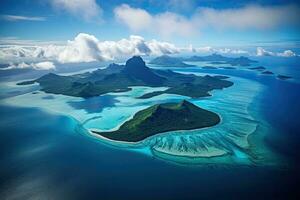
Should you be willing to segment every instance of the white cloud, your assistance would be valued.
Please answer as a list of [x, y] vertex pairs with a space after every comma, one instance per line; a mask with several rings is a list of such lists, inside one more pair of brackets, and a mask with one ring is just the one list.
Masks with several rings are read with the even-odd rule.
[[199, 8], [198, 12], [196, 13], [195, 17], [200, 25], [213, 27], [217, 29], [229, 28], [244, 29], [252, 29], [252, 28], [265, 30], [263, 29], [274, 28], [289, 25], [299, 25], [299, 17], [300, 7], [293, 5], [271, 6], [249, 5], [243, 8], [227, 9], [222, 9], [224, 10], [209, 8]]
[[256, 54], [258, 56], [272, 56], [275, 54], [272, 52], [268, 51], [261, 47], [257, 47]]
[[286, 50], [282, 52], [276, 53], [277, 52], [268, 51], [261, 47], [257, 47], [256, 54], [258, 56], [274, 56], [289, 57], [293, 57], [298, 55], [291, 50]]
[[117, 20], [122, 23], [129, 27], [133, 32], [145, 31], [157, 33], [163, 36], [169, 36], [175, 34], [181, 36], [187, 36], [194, 35], [197, 31], [197, 25], [185, 17], [171, 12], [166, 12], [155, 15], [151, 15], [150, 13], [145, 10], [138, 8], [133, 8], [126, 4], [124, 4], [115, 8], [114, 13]]
[[104, 60], [104, 58], [101, 54], [101, 52], [98, 45], [99, 41], [98, 40], [95, 36], [81, 33], [77, 35], [73, 41], [68, 41], [68, 43], [64, 49], [58, 54], [58, 56], [57, 60], [62, 63], [66, 63], [71, 62], [69, 63], [84, 62], [88, 62], [100, 60]]
[[86, 20], [91, 20], [97, 18], [101, 15], [102, 11], [101, 7], [99, 6], [95, 0], [51, 0], [50, 2], [54, 8], [55, 8], [58, 10], [66, 11], [75, 16], [79, 16], [84, 18]]
[[38, 63], [32, 64], [33, 68], [37, 70], [52, 70], [56, 68], [53, 62], [45, 61], [44, 62], [40, 62]]
[[47, 19], [44, 17], [36, 17], [28, 16], [12, 15], [1, 15], [1, 18], [8, 21], [44, 21]]
[[98, 61], [111, 60], [127, 58], [134, 55], [157, 55], [178, 53], [179, 49], [173, 44], [154, 40], [146, 41], [142, 37], [133, 35], [126, 39], [122, 39], [118, 41], [99, 41], [95, 36], [83, 33], [79, 33], [74, 39], [69, 41], [64, 45], [36, 45], [32, 46], [26, 45], [25, 46], [19, 45], [4, 45], [0, 46], [0, 61], [3, 62], [20, 62], [24, 61], [28, 62], [47, 61], [54, 61], [62, 63], [72, 63]]
[[[187, 47], [178, 47], [171, 43], [154, 40], [145, 40], [143, 37], [135, 35], [116, 41], [101, 41], [91, 34], [80, 33], [72, 40], [68, 41], [64, 44], [60, 43], [56, 44], [42, 43], [38, 43], [35, 45], [29, 45], [26, 41], [23, 46], [21, 43], [9, 45], [5, 42], [0, 47], [0, 63], [22, 63], [18, 65], [12, 66], [10, 68], [28, 68], [30, 67], [36, 69], [51, 69], [55, 68], [53, 63], [74, 63], [98, 61], [120, 60], [124, 60], [134, 55], [146, 55], [157, 56], [165, 54], [172, 54], [188, 52], [189, 53], [203, 53], [208, 54], [212, 53], [227, 54], [250, 54], [249, 52], [242, 49], [234, 48], [220, 48], [207, 46], [201, 47], [194, 47], [191, 45]], [[266, 50], [258, 46], [256, 54], [258, 56], [264, 56], [268, 55], [273, 56], [283, 56], [287, 57], [296, 56], [296, 54], [290, 50], [286, 50], [281, 53], [276, 53]]]
[[146, 11], [142, 9], [136, 8], [132, 8], [128, 5], [126, 4], [124, 4], [120, 6], [115, 8], [114, 10], [115, 16], [117, 19], [118, 20], [126, 25], [131, 29], [134, 31], [140, 31], [145, 29], [149, 29], [152, 24], [152, 16]]
[[23, 62], [16, 64], [11, 64], [7, 67], [3, 68], [0, 68], [0, 70], [4, 70], [17, 69], [27, 69], [44, 70], [55, 70], [56, 68], [53, 62], [46, 61], [44, 62], [32, 63], [28, 64], [24, 62]]
[[294, 51], [288, 50], [286, 50], [282, 53], [278, 53], [277, 55], [285, 57], [292, 57], [297, 56], [296, 53], [292, 52]]
[[181, 36], [190, 36], [199, 32], [199, 30], [206, 28], [223, 29], [263, 29], [274, 28], [291, 25], [296, 26], [300, 26], [299, 17], [300, 10], [299, 6], [292, 5], [272, 6], [249, 5], [241, 8], [225, 9], [219, 9], [199, 7], [190, 17], [185, 17], [185, 16], [170, 12], [166, 12], [155, 14], [151, 14], [145, 10], [138, 8], [133, 8], [126, 4], [120, 6], [115, 8], [114, 13], [117, 20], [122, 23], [135, 32], [142, 32], [142, 31], [154, 33], [164, 36], [178, 35]]

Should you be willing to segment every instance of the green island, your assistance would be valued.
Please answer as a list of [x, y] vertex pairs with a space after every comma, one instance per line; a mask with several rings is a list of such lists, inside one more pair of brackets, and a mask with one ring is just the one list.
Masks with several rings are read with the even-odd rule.
[[213, 53], [213, 54], [206, 56], [193, 56], [185, 58], [183, 57], [173, 57], [165, 55], [155, 58], [148, 63], [153, 64], [164, 66], [167, 67], [186, 67], [195, 66], [188, 64], [184, 63], [185, 61], [192, 62], [210, 62], [211, 64], [220, 65], [228, 64], [232, 66], [249, 66], [253, 63], [256, 63], [257, 61], [252, 60], [247, 57], [243, 56], [232, 58], [234, 57], [226, 57], [219, 54]]
[[111, 92], [122, 92], [131, 90], [130, 87], [137, 86], [160, 87], [169, 87], [166, 91], [150, 94], [140, 98], [147, 98], [164, 93], [183, 95], [191, 97], [199, 97], [210, 96], [209, 92], [215, 89], [221, 89], [232, 86], [232, 82], [219, 77], [209, 76], [210, 75], [202, 76], [198, 76], [191, 74], [183, 74], [174, 72], [170, 70], [164, 70], [152, 69], [146, 66], [142, 58], [138, 56], [134, 56], [128, 60], [125, 65], [111, 64], [106, 68], [80, 74], [68, 76], [63, 76], [52, 73], [50, 73], [34, 80], [18, 83], [18, 85], [24, 85], [38, 83], [41, 87], [41, 91], [54, 94], [61, 94], [70, 96], [87, 98], [104, 94]]
[[191, 67], [195, 65], [190, 65], [183, 62], [182, 58], [176, 57], [172, 57], [167, 55], [164, 55], [157, 57], [150, 61], [149, 64], [153, 64], [158, 65], [169, 67]]
[[185, 100], [178, 103], [170, 103], [158, 104], [147, 108], [136, 113], [133, 118], [121, 125], [119, 129], [115, 131], [105, 132], [95, 131], [91, 131], [95, 134], [98, 134], [106, 138], [113, 140], [131, 142], [137, 142], [154, 135], [165, 132], [179, 130], [187, 130], [198, 129], [206, 127], [214, 126], [220, 122], [220, 118], [217, 114], [207, 110], [205, 110]]

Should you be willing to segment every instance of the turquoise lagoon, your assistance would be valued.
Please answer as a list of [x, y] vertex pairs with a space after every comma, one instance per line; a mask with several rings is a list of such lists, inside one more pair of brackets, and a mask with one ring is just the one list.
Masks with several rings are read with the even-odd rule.
[[[27, 92], [30, 87], [30, 92], [12, 97], [3, 99], [2, 104], [11, 106], [35, 108], [41, 109], [47, 112], [61, 114], [75, 119], [79, 125], [83, 127], [84, 133], [87, 137], [92, 137], [104, 144], [125, 150], [134, 151], [166, 161], [181, 164], [212, 164], [214, 163], [252, 165], [273, 165], [278, 164], [278, 157], [273, 154], [271, 150], [266, 147], [261, 140], [266, 131], [270, 131], [270, 128], [259, 113], [259, 94], [265, 89], [263, 85], [255, 81], [236, 77], [232, 77], [229, 79], [235, 83], [232, 87], [221, 90], [216, 90], [212, 92], [212, 96], [203, 98], [195, 99], [184, 96], [168, 94], [164, 94], [147, 99], [136, 98], [150, 92], [166, 90], [165, 87], [152, 88], [148, 87], [132, 87], [132, 91], [117, 93], [110, 93], [97, 97], [86, 99], [61, 95], [48, 94], [41, 91], [32, 92], [32, 85], [28, 88], [24, 86], [20, 87]], [[221, 116], [221, 123], [213, 127], [203, 129], [186, 131], [175, 131], [163, 133], [150, 137], [138, 143], [130, 143], [111, 141], [91, 133], [90, 130], [111, 130], [116, 129], [123, 123], [133, 117], [135, 113], [154, 104], [166, 102], [177, 102], [183, 99], [186, 99], [201, 107], [217, 113]], [[13, 85], [16, 83], [10, 83], [9, 88], [13, 90], [19, 86]], [[197, 75], [203, 75], [203, 73], [193, 73]]]

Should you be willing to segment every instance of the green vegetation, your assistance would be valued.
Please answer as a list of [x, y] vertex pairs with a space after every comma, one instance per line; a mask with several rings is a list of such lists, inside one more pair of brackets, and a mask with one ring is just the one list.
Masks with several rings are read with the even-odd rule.
[[172, 103], [158, 104], [150, 107], [141, 111], [137, 112], [131, 120], [125, 122], [118, 130], [110, 132], [102, 132], [94, 131], [92, 132], [110, 139], [121, 141], [134, 142], [140, 141], [148, 137], [156, 134], [170, 131], [181, 130], [187, 130], [196, 129], [213, 126], [220, 122], [220, 117], [216, 114], [210, 111], [208, 111], [196, 106], [185, 100], [179, 103]]
[[153, 64], [160, 65], [168, 67], [190, 67], [194, 65], [189, 65], [183, 62], [181, 58], [172, 57], [167, 55], [162, 55], [164, 56], [157, 57], [150, 61], [149, 64]]
[[212, 64], [220, 65], [225, 64], [229, 64], [233, 66], [249, 66], [252, 64], [250, 63], [255, 63], [256, 61], [250, 59], [244, 56], [242, 56], [235, 58], [227, 57], [214, 53], [214, 54], [206, 56], [193, 56], [189, 58], [181, 59], [184, 61], [202, 61], [209, 62]]
[[[133, 86], [148, 86], [152, 87], [163, 86], [169, 87], [169, 90], [162, 92], [188, 96], [193, 97], [197, 97], [208, 96], [210, 91], [214, 89], [220, 89], [231, 86], [233, 83], [229, 81], [220, 79], [221, 78], [210, 76], [204, 76], [202, 77], [190, 74], [184, 74], [176, 73], [170, 70], [155, 70], [147, 67], [141, 57], [135, 56], [126, 62], [125, 66], [114, 64], [109, 65], [106, 69], [101, 69], [91, 72], [69, 76], [62, 76], [51, 73], [45, 75], [38, 79], [19, 83], [21, 85], [28, 84], [39, 83], [43, 91], [49, 93], [88, 98], [90, 97], [97, 96], [110, 92], [117, 92], [128, 91]], [[157, 95], [162, 93], [154, 93]], [[147, 96], [153, 96], [153, 94], [149, 95]]]

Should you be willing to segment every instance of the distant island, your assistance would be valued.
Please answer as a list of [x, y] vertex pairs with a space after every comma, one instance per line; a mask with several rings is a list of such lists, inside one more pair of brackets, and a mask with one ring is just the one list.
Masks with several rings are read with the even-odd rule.
[[133, 142], [137, 142], [142, 140], [150, 136], [165, 132], [179, 130], [189, 130], [196, 129], [213, 126], [220, 122], [220, 117], [216, 114], [210, 111], [205, 110], [185, 100], [178, 103], [172, 103], [158, 104], [145, 109], [140, 111], [135, 114], [131, 120], [127, 121], [117, 130], [108, 132], [92, 131], [93, 133], [98, 134], [109, 139], [120, 141]]
[[249, 66], [253, 63], [256, 63], [257, 61], [252, 60], [244, 56], [236, 57], [238, 58], [226, 57], [219, 54], [213, 53], [213, 54], [206, 56], [192, 56], [187, 58], [179, 57], [173, 57], [165, 55], [158, 57], [154, 59], [149, 62], [151, 64], [155, 64], [164, 66], [169, 67], [187, 67], [194, 66], [184, 63], [185, 61], [190, 62], [209, 62], [212, 64], [218, 65], [227, 64], [234, 66]]
[[277, 75], [277, 78], [281, 80], [286, 80], [292, 78], [291, 76], [282, 75], [278, 74], [280, 75]]
[[266, 70], [266, 68], [262, 66], [257, 66], [259, 67], [254, 67], [248, 68], [251, 70], [262, 71]]
[[202, 69], [219, 69], [217, 67], [209, 66], [203, 66]]
[[164, 56], [160, 56], [155, 58], [149, 62], [149, 64], [162, 65], [162, 66], [173, 67], [191, 67], [195, 65], [190, 65], [183, 62], [182, 59], [182, 58], [173, 57], [166, 55], [162, 55]]
[[164, 93], [183, 95], [191, 97], [199, 97], [210, 96], [209, 92], [215, 89], [220, 89], [232, 86], [234, 84], [230, 81], [207, 75], [205, 76], [198, 76], [191, 74], [184, 74], [176, 73], [170, 70], [159, 70], [148, 68], [142, 58], [138, 56], [134, 56], [128, 60], [125, 65], [110, 64], [106, 69], [100, 69], [90, 72], [68, 76], [63, 76], [52, 73], [43, 76], [35, 80], [18, 83], [20, 85], [32, 84], [36, 82], [40, 84], [41, 90], [47, 93], [60, 94], [71, 96], [87, 98], [104, 94], [110, 92], [117, 92], [130, 91], [132, 86], [167, 87], [169, 88], [165, 91], [148, 94], [148, 96], [144, 96], [143, 98], [155, 96]]
[[214, 64], [225, 64], [223, 63], [229, 61], [233, 58], [226, 57], [219, 54], [213, 53], [213, 54], [206, 56], [194, 56], [184, 59], [186, 61], [200, 61], [213, 62], [217, 62]]
[[266, 70], [267, 71], [264, 71], [260, 74], [269, 75], [273, 75], [274, 73], [270, 71]]

